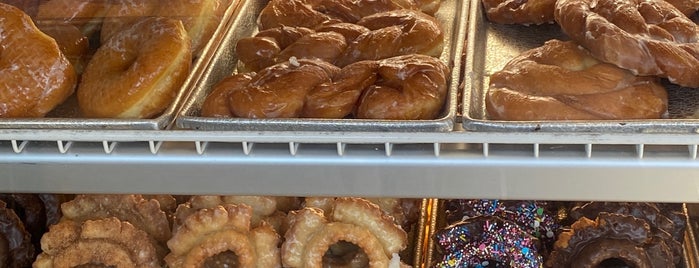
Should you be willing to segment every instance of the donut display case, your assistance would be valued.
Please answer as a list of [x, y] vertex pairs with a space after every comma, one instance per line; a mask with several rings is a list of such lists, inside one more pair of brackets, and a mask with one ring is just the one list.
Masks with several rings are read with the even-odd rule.
[[[369, 257], [391, 266], [436, 267], [445, 254], [435, 249], [440, 238], [454, 245], [460, 236], [441, 236], [449, 225], [444, 201], [467, 198], [494, 200], [536, 200], [574, 207], [591, 202], [652, 202], [671, 212], [679, 205], [686, 229], [672, 234], [673, 242], [647, 219], [598, 213], [568, 230], [578, 231], [607, 224], [640, 231], [640, 237], [631, 238], [659, 257], [656, 267], [672, 261], [674, 267], [699, 267], [699, 252], [695, 235], [699, 227], [699, 136], [693, 119], [680, 119], [693, 113], [696, 105], [693, 90], [669, 88], [669, 119], [605, 121], [491, 121], [486, 114], [485, 96], [489, 77], [522, 52], [553, 38], [567, 40], [567, 36], [553, 23], [536, 26], [497, 25], [486, 20], [481, 1], [442, 0], [436, 16], [441, 23], [453, 26], [446, 29], [444, 49], [438, 60], [451, 70], [431, 72], [447, 76], [448, 97], [435, 120], [318, 119], [312, 118], [270, 119], [217, 118], [200, 116], [207, 98], [221, 80], [254, 64], [241, 63], [235, 47], [243, 39], [265, 45], [268, 39], [259, 40], [258, 17], [265, 5], [275, 1], [234, 0], [203, 53], [193, 75], [184, 82], [191, 91], [176, 98], [181, 107], [168, 110], [158, 118], [143, 120], [61, 118], [55, 115], [75, 112], [65, 105], [41, 119], [0, 119], [0, 211], [20, 211], [8, 228], [16, 231], [26, 209], [19, 209], [25, 199], [44, 204], [46, 222], [53, 222], [57, 231], [31, 229], [18, 233], [26, 248], [39, 248], [41, 235], [54, 247], [41, 257], [26, 258], [20, 268], [37, 260], [41, 266], [60, 261], [61, 250], [69, 249], [72, 241], [81, 245], [80, 251], [91, 252], [90, 241], [77, 241], [78, 237], [98, 234], [117, 243], [135, 245], [122, 254], [142, 253], [134, 263], [161, 266], [203, 261], [204, 250], [196, 251], [195, 241], [216, 241], [204, 229], [234, 238], [232, 244], [246, 250], [253, 246], [281, 257], [283, 240], [277, 228], [289, 228], [277, 212], [291, 213], [283, 204], [297, 197], [323, 196], [341, 200], [339, 207], [363, 215], [326, 213], [334, 207], [318, 209], [293, 208], [298, 237], [312, 242], [315, 256], [344, 257], [357, 253], [357, 246], [375, 249], [342, 261], [367, 261]], [[367, 202], [350, 199], [419, 199], [419, 215], [405, 236], [386, 220], [385, 212], [367, 211]], [[386, 226], [395, 245], [379, 251], [383, 243], [366, 235], [366, 221]], [[249, 197], [265, 206], [277, 201], [277, 209], [270, 209], [264, 225], [255, 213], [258, 209], [223, 201]], [[275, 267], [269, 259], [225, 254], [206, 264], [215, 268], [230, 260]], [[97, 3], [121, 1], [61, 0], [21, 1], [0, 1], [24, 7], [27, 13], [38, 12], [36, 3]], [[183, 231], [165, 230], [163, 222], [173, 220], [176, 205], [191, 201], [183, 196], [202, 198], [185, 206], [177, 224]], [[297, 67], [310, 65], [317, 70], [334, 69], [323, 64], [298, 58], [279, 61], [273, 63]], [[521, 228], [493, 219], [486, 237], [512, 238], [512, 233], [498, 232], [498, 227]], [[104, 214], [117, 215], [97, 209], [135, 210], [150, 217], [103, 218]], [[56, 207], [64, 203], [72, 221], [57, 224]], [[530, 240], [513, 247], [520, 256], [531, 257]], [[406, 61], [376, 61], [375, 66], [397, 66]], [[326, 236], [314, 238], [297, 229], [321, 231]], [[537, 267], [549, 259], [531, 259], [526, 265]], [[394, 0], [382, 2], [433, 3], [428, 0]], [[596, 228], [613, 236], [625, 236], [621, 231]], [[293, 255], [286, 262], [297, 264], [305, 256]], [[593, 244], [606, 246], [612, 242], [590, 239]], [[330, 5], [353, 1], [337, 1], [318, 1]], [[441, 70], [440, 63], [431, 62], [431, 68]], [[547, 229], [537, 235], [550, 238]], [[332, 244], [334, 239], [354, 241]], [[302, 2], [277, 0], [276, 4]], [[104, 230], [121, 230], [119, 236]], [[128, 259], [122, 255], [107, 261]], [[562, 246], [559, 254], [570, 254]], [[0, 237], [0, 254], [5, 244]], [[290, 252], [299, 245], [287, 245]], [[279, 242], [280, 248], [266, 247]], [[210, 200], [203, 196], [222, 196]], [[427, 11], [435, 7], [425, 3]], [[696, 12], [691, 19], [699, 22]]]
[[[211, 61], [212, 55], [238, 6], [238, 1], [181, 1], [162, 5], [157, 1], [126, 2], [122, 1], [75, 1], [71, 0], [31, 1], [9, 1], [0, 1], [3, 6], [3, 13], [12, 18], [4, 24], [5, 32], [18, 39], [7, 39], [4, 44], [3, 65], [26, 68], [8, 68], [3, 83], [16, 90], [5, 94], [25, 97], [5, 104], [0, 121], [0, 128], [26, 128], [37, 129], [58, 128], [81, 129], [164, 129], [173, 122], [181, 104], [199, 79], [204, 68]], [[55, 62], [34, 60], [39, 57], [56, 58]], [[20, 24], [32, 24], [31, 28], [12, 28]], [[22, 35], [23, 31], [37, 33], [32, 37]], [[26, 46], [25, 41], [43, 46]], [[40, 53], [36, 56], [26, 57], [29, 53]], [[59, 51], [61, 56], [54, 55]]]

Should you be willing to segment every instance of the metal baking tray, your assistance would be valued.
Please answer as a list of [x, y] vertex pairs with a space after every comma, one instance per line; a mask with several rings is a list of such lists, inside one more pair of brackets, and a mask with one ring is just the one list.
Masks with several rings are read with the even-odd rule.
[[[506, 63], [524, 51], [540, 46], [546, 41], [552, 39], [569, 40], [557, 24], [546, 24], [537, 26], [511, 25], [503, 25], [489, 22], [485, 16], [482, 5], [480, 0], [471, 0], [468, 30], [469, 38], [466, 43], [466, 57], [464, 71], [464, 91], [462, 97], [462, 122], [464, 129], [474, 131], [573, 132], [604, 132], [642, 133], [646, 132], [659, 133], [694, 133], [699, 131], [699, 121], [691, 118], [699, 118], [699, 93], [696, 89], [684, 88], [664, 82], [669, 94], [669, 118], [665, 119], [631, 120], [593, 120], [587, 121], [579, 120], [557, 121], [515, 121], [489, 120], [486, 112], [484, 99], [488, 89], [489, 75], [502, 69]], [[699, 21], [699, 16], [694, 16], [694, 21]]]
[[[683, 247], [683, 259], [677, 267], [678, 268], [699, 268], [699, 253], [697, 245], [697, 240], [695, 234], [699, 229], [699, 204], [684, 204], [683, 207], [687, 220], [687, 225]], [[427, 237], [424, 262], [422, 267], [432, 267], [440, 258], [437, 248], [437, 243], [433, 240], [436, 230], [432, 230]], [[446, 215], [444, 208], [445, 199], [439, 199], [434, 202], [435, 206], [434, 210], [436, 215], [432, 216], [434, 222], [433, 226], [438, 230], [447, 226]]]
[[[156, 129], [165, 129], [173, 122], [177, 112], [184, 99], [192, 89], [202, 74], [205, 67], [212, 60], [214, 50], [222, 40], [222, 34], [230, 23], [233, 14], [239, 5], [239, 0], [232, 0], [230, 5], [227, 8], [222, 19], [212, 37], [203, 49], [200, 57], [194, 60], [189, 74], [175, 98], [168, 108], [156, 117], [148, 119], [134, 119], [84, 118], [80, 115], [75, 94], [70, 97], [62, 104], [57, 107], [43, 118], [0, 118], [0, 129], [117, 129], [139, 130]], [[36, 23], [50, 24], [52, 21], [40, 21]]]
[[181, 128], [205, 130], [281, 130], [312, 131], [452, 131], [456, 118], [458, 97], [457, 96], [462, 48], [464, 43], [466, 30], [468, 0], [442, 1], [441, 6], [435, 17], [441, 22], [445, 32], [444, 50], [440, 58], [451, 68], [446, 104], [438, 118], [431, 120], [378, 120], [356, 119], [323, 119], [301, 118], [258, 119], [238, 118], [215, 118], [201, 117], [199, 113], [201, 106], [212, 87], [218, 82], [236, 71], [238, 60], [234, 50], [237, 41], [241, 38], [254, 35], [257, 31], [257, 16], [268, 2], [256, 0], [243, 0], [242, 6], [229, 30], [225, 34], [226, 38], [217, 51], [213, 60], [204, 73], [203, 79], [196, 85], [196, 89], [186, 101], [176, 120], [176, 125]]

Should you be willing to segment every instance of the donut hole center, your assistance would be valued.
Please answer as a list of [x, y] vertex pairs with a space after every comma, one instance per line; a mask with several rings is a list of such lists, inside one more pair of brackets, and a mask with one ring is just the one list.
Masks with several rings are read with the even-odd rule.
[[208, 258], [204, 262], [202, 268], [212, 268], [233, 267], [238, 267], [238, 255], [231, 251], [224, 251]]
[[332, 245], [329, 248], [325, 253], [323, 257], [323, 267], [329, 268], [336, 267], [368, 267], [369, 261], [367, 254], [358, 246], [350, 242], [344, 241], [340, 241]]
[[624, 260], [616, 258], [611, 258], [603, 261], [595, 268], [635, 268], [635, 266], [624, 261]]

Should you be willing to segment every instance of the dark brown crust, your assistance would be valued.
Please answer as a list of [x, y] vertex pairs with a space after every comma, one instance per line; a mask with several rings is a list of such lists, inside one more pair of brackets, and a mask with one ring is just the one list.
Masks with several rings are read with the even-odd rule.
[[5, 262], [6, 266], [12, 268], [30, 267], [35, 257], [35, 249], [31, 242], [31, 235], [25, 230], [24, 225], [14, 211], [6, 207], [6, 203], [0, 200], [0, 236], [3, 236], [2, 242], [7, 242], [7, 247], [2, 247], [8, 250], [9, 256], [4, 257], [7, 262]]

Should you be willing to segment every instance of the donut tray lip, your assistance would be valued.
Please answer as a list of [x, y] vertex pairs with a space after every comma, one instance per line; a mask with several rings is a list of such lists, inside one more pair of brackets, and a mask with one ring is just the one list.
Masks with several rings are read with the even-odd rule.
[[[696, 89], [679, 87], [662, 81], [668, 91], [669, 107], [668, 119], [620, 120], [572, 120], [550, 121], [509, 121], [488, 119], [484, 100], [487, 92], [490, 74], [502, 69], [507, 62], [524, 51], [543, 45], [545, 41], [552, 39], [569, 40], [557, 24], [531, 25], [504, 25], [488, 22], [480, 0], [471, 0], [469, 12], [468, 33], [469, 39], [466, 43], [466, 57], [463, 78], [464, 90], [461, 99], [462, 126], [467, 131], [504, 132], [582, 132], [607, 133], [699, 133], [699, 120], [690, 118], [699, 118], [699, 93]], [[692, 20], [699, 23], [699, 16], [695, 15]]]
[[204, 78], [200, 80], [195, 89], [186, 101], [176, 120], [176, 126], [180, 128], [200, 130], [225, 130], [270, 131], [276, 130], [293, 131], [391, 131], [414, 132], [445, 132], [453, 130], [456, 119], [458, 98], [458, 86], [461, 64], [461, 56], [465, 39], [468, 4], [468, 0], [442, 1], [441, 6], [435, 17], [444, 25], [445, 35], [444, 49], [440, 58], [452, 69], [448, 78], [448, 91], [445, 106], [437, 119], [429, 120], [382, 120], [360, 119], [328, 119], [306, 118], [270, 118], [260, 119], [238, 118], [220, 118], [200, 117], [199, 112], [200, 108], [211, 88], [219, 81], [235, 72], [238, 62], [234, 49], [237, 42], [240, 38], [251, 36], [257, 32], [257, 16], [268, 1], [250, 0], [244, 0], [240, 11], [226, 34], [225, 40], [217, 50], [213, 60], [205, 71]]
[[[693, 219], [691, 211], [695, 210], [699, 212], [699, 205], [684, 203], [682, 207], [687, 223], [682, 253], [683, 257], [681, 261], [676, 268], [699, 268], [699, 248], [697, 245], [697, 238], [694, 231], [699, 231], [699, 222], [695, 221], [699, 218], [694, 218]], [[437, 242], [433, 239], [436, 231], [447, 226], [446, 214], [444, 204], [446, 199], [433, 199], [433, 214], [431, 218], [432, 222], [431, 226], [433, 229], [425, 234], [426, 246], [424, 250], [423, 267], [432, 267], [435, 262], [439, 260], [439, 254], [437, 251]], [[695, 215], [699, 217], [699, 214]]]
[[[195, 59], [187, 77], [171, 104], [160, 114], [153, 118], [145, 119], [90, 118], [84, 118], [77, 115], [77, 101], [74, 94], [48, 114], [45, 118], [0, 118], [0, 129], [84, 129], [88, 130], [101, 129], [126, 130], [156, 130], [170, 128], [184, 100], [201, 76], [205, 68], [212, 59], [214, 50], [222, 40], [222, 34], [226, 29], [239, 5], [239, 0], [231, 0], [230, 4], [226, 9], [222, 18], [214, 33], [203, 49], [199, 58]], [[37, 21], [37, 24], [49, 24], [58, 22], [51, 20]]]

